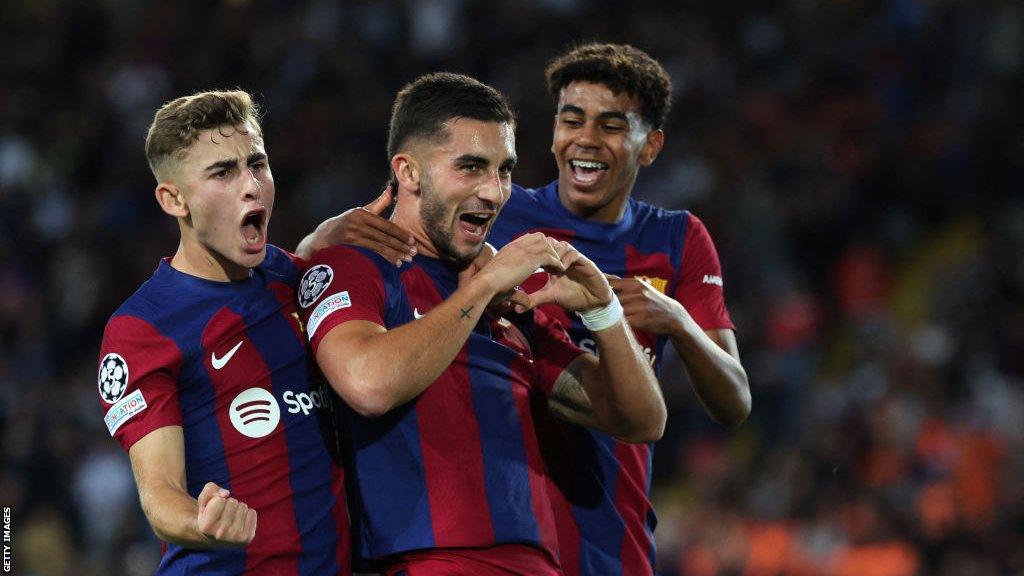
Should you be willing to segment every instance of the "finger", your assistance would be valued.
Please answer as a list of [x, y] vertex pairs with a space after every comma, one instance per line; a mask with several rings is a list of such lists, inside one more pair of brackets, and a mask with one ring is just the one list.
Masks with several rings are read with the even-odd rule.
[[404, 245], [415, 246], [415, 240], [411, 233], [403, 227], [389, 220], [377, 215], [367, 214], [369, 216], [373, 216], [365, 219], [365, 224], [372, 227], [387, 236], [395, 239]]
[[402, 261], [411, 262], [412, 258], [408, 252], [398, 249], [386, 244], [366, 238], [362, 238], [350, 243], [370, 250], [375, 252], [390, 262], [394, 263], [398, 266], [401, 266]]
[[621, 277], [614, 274], [610, 274], [606, 273], [605, 275], [609, 282], [611, 282], [614, 280], [619, 280], [623, 279]]
[[224, 507], [219, 518], [218, 527], [218, 531], [221, 537], [235, 525], [239, 506], [240, 505], [239, 501], [233, 498], [229, 498], [225, 500]]
[[391, 186], [389, 184], [377, 198], [366, 205], [363, 208], [373, 214], [378, 215], [382, 214], [393, 202], [393, 194]]
[[218, 495], [209, 501], [206, 507], [201, 510], [198, 520], [199, 530], [208, 536], [212, 536], [211, 530], [215, 528], [223, 513], [228, 500]]
[[246, 527], [248, 520], [248, 516], [251, 509], [244, 502], [238, 502], [238, 504], [234, 517], [230, 526], [233, 536], [239, 538], [244, 538], [246, 534]]
[[250, 508], [246, 514], [244, 528], [244, 535], [247, 543], [251, 542], [254, 538], [257, 525], [257, 514], [255, 510]]
[[223, 497], [226, 497], [226, 493], [227, 491], [221, 488], [214, 482], [207, 482], [199, 495], [198, 495], [197, 500], [199, 504], [200, 512], [206, 506], [209, 501], [221, 492], [225, 493]]
[[518, 313], [522, 313], [532, 308], [534, 304], [530, 296], [524, 292], [516, 288], [508, 297], [507, 301], [512, 308]]

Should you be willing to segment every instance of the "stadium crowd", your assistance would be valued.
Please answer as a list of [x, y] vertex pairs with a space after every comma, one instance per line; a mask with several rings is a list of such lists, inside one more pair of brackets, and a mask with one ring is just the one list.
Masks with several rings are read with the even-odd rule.
[[733, 432], [710, 422], [684, 381], [667, 379], [668, 428], [656, 451], [654, 490], [661, 575], [1010, 575], [1024, 572], [1024, 392], [1024, 199], [1012, 190], [1024, 168], [1024, 7], [1011, 0], [851, 0], [840, 2], [693, 3], [670, 9], [660, 2], [548, 0], [508, 3], [441, 1], [89, 3], [12, 0], [0, 9], [0, 186], [0, 504], [13, 510], [15, 573], [35, 575], [152, 574], [160, 549], [140, 511], [128, 461], [96, 415], [97, 348], [106, 318], [152, 271], [176, 231], [155, 205], [142, 142], [154, 109], [175, 96], [202, 89], [242, 87], [257, 93], [267, 113], [265, 130], [278, 193], [273, 242], [289, 249], [321, 219], [374, 198], [386, 174], [385, 141], [389, 105], [400, 85], [425, 72], [441, 68], [476, 76], [507, 94], [519, 118], [517, 182], [538, 187], [553, 173], [549, 137], [554, 105], [544, 96], [543, 64], [576, 40], [631, 42], [661, 60], [673, 78], [676, 96], [661, 157], [636, 185], [639, 199], [699, 214], [716, 240], [724, 271], [725, 289], [755, 401], [750, 420]]

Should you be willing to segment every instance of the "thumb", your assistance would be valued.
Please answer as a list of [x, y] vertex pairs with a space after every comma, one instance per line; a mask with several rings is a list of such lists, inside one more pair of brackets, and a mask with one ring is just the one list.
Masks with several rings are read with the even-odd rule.
[[224, 499], [229, 495], [229, 491], [219, 487], [215, 482], [207, 482], [197, 499], [201, 512], [211, 500], [218, 495]]
[[388, 185], [377, 198], [366, 205], [363, 208], [376, 215], [380, 215], [393, 203], [393, 191], [391, 185]]

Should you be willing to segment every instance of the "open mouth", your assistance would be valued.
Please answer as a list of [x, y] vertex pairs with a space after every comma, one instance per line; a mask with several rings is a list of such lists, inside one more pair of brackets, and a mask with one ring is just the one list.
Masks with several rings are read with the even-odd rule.
[[483, 236], [488, 224], [494, 217], [494, 212], [467, 212], [459, 215], [460, 226], [466, 233], [472, 236]]
[[595, 182], [601, 175], [601, 174], [609, 169], [609, 165], [603, 162], [592, 160], [573, 159], [568, 162], [571, 173], [572, 172], [574, 180], [582, 184], [589, 184]]
[[266, 209], [257, 209], [246, 213], [242, 220], [241, 227], [242, 235], [248, 247], [258, 250], [262, 248], [265, 243], [265, 225]]

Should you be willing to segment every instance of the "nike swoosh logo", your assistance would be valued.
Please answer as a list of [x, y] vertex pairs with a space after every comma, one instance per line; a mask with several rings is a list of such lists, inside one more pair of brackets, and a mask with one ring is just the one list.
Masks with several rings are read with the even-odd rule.
[[422, 317], [423, 315], [419, 313], [417, 308], [414, 308], [414, 319], [418, 319]]
[[214, 369], [219, 370], [223, 368], [238, 350], [244, 341], [239, 341], [234, 347], [221, 358], [217, 358], [215, 351], [211, 353], [211, 362]]

